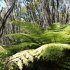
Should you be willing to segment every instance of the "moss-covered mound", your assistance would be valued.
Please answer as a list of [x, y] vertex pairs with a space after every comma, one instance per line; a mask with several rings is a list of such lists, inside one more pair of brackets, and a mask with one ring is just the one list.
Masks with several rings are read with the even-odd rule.
[[7, 56], [7, 50], [5, 50], [1, 45], [0, 48], [0, 70], [1, 70], [2, 65], [3, 67], [4, 61], [1, 60], [4, 60], [5, 56], [6, 54]]
[[26, 50], [23, 51], [15, 54], [16, 55], [11, 56], [6, 64], [3, 68], [3, 70], [6, 70], [6, 69], [6, 67], [7, 65], [7, 68], [10, 68], [8, 69], [7, 70], [70, 70], [70, 45], [64, 44], [46, 44], [36, 49]]
[[62, 43], [69, 44], [70, 40], [68, 39], [70, 39], [70, 35], [67, 35], [67, 33], [62, 31], [60, 32], [48, 31], [47, 31], [43, 34], [42, 34], [39, 40], [41, 41], [39, 42], [43, 44], [52, 43]]
[[1, 45], [0, 48], [0, 54], [5, 53], [3, 54], [7, 54], [7, 52]]
[[70, 34], [70, 23], [65, 29], [64, 27], [64, 31], [68, 33], [66, 34]]

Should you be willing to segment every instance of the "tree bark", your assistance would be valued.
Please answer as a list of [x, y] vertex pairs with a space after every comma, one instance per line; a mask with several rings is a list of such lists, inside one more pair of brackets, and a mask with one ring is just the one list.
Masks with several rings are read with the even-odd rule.
[[41, 3], [43, 7], [42, 7], [44, 14], [44, 16], [43, 17], [48, 19], [44, 19], [45, 22], [43, 23], [46, 24], [48, 23], [49, 26], [51, 26], [51, 22], [50, 15], [49, 2], [49, 0], [41, 0]]
[[0, 38], [2, 36], [4, 28], [5, 28], [6, 21], [10, 14], [12, 12], [15, 5], [15, 0], [14, 1], [12, 5], [8, 10], [4, 16], [4, 17], [1, 22], [0, 31]]

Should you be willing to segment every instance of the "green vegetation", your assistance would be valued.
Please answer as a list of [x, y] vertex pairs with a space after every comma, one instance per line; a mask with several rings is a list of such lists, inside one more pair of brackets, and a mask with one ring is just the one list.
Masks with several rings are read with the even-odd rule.
[[[8, 68], [11, 70], [11, 69], [15, 70], [13, 69], [18, 70], [16, 68], [20, 69], [20, 70], [24, 69], [22, 70], [25, 70], [25, 66], [26, 67], [30, 68], [28, 69], [32, 68], [33, 70], [33, 68], [37, 70], [40, 70], [39, 67], [43, 70], [43, 69], [47, 70], [45, 69], [51, 70], [52, 67], [52, 70], [56, 70], [54, 69], [61, 70], [66, 70], [70, 69], [70, 45], [66, 44], [57, 44], [51, 43], [53, 44], [47, 44], [43, 45], [40, 47], [34, 50], [35, 49], [30, 50], [26, 50], [15, 54], [16, 55], [11, 56], [9, 60], [11, 62], [8, 64]], [[34, 62], [33, 63], [34, 60], [34, 56], [37, 60]], [[37, 65], [36, 67], [34, 66]], [[32, 63], [29, 63], [30, 62]]]
[[0, 48], [0, 53], [6, 53], [7, 52], [1, 45]]
[[8, 53], [6, 49], [4, 49], [1, 45], [0, 48], [0, 70], [2, 66], [3, 68], [3, 64], [5, 64], [4, 61], [3, 61], [7, 54]]
[[11, 24], [18, 26], [20, 26], [21, 30], [20, 28], [21, 32], [21, 33], [8, 34], [4, 35], [4, 38], [8, 37], [12, 37], [12, 41], [10, 45], [7, 45], [8, 49], [9, 51], [10, 49], [10, 52], [15, 50], [15, 53], [19, 51], [21, 51], [27, 49], [33, 49], [37, 48], [42, 45], [44, 44], [53, 43], [63, 43], [61, 44], [65, 43], [63, 44], [69, 44], [70, 42], [70, 40], [69, 29], [70, 31], [69, 27], [70, 27], [69, 25], [65, 25], [63, 26], [59, 23], [53, 23], [52, 27], [47, 27], [51, 29], [49, 31], [49, 29], [45, 31], [46, 30], [42, 30], [42, 29], [38, 24], [34, 23], [19, 21], [12, 21]]
[[0, 70], [70, 70], [70, 0], [36, 0], [0, 0]]
[[[49, 61], [47, 60], [56, 61], [58, 60], [58, 59], [63, 57], [64, 56], [68, 56], [65, 54], [65, 50], [70, 50], [70, 45], [64, 44], [56, 44], [52, 43], [52, 44], [43, 45], [42, 47], [45, 47], [44, 51], [41, 53], [40, 58], [42, 55], [43, 60]], [[66, 51], [66, 53], [67, 53], [67, 52]]]
[[[70, 67], [69, 65], [67, 65], [68, 62], [70, 65], [69, 57], [70, 59], [70, 56], [66, 53], [69, 53], [70, 49], [70, 44], [69, 46], [70, 42], [70, 36], [69, 32], [70, 28], [70, 25], [66, 25], [62, 26], [62, 24], [58, 23], [53, 23], [53, 25], [52, 26], [47, 28], [47, 30], [43, 30], [38, 24], [34, 23], [27, 22], [17, 21], [12, 21], [11, 24], [18, 26], [20, 26], [21, 30], [20, 28], [21, 32], [20, 33], [8, 34], [7, 34], [2, 37], [6, 38], [10, 38], [10, 37], [12, 38], [11, 43], [11, 44], [4, 46], [5, 48], [4, 50], [1, 46], [1, 48], [3, 51], [3, 53], [6, 53], [5, 56], [8, 60], [8, 58], [6, 57], [13, 55], [11, 59], [13, 59], [9, 61], [14, 62], [17, 60], [17, 62], [19, 61], [15, 58], [13, 57], [16, 57], [20, 58], [19, 54], [18, 56], [17, 54], [21, 53], [20, 54], [20, 55], [23, 54], [23, 56], [21, 58], [23, 60], [22, 58], [24, 57], [24, 53], [25, 51], [22, 50], [26, 50], [27, 53], [26, 53], [26, 57], [29, 53], [29, 59], [31, 57], [32, 59], [34, 55], [35, 56], [37, 60], [38, 63], [42, 62], [45, 63], [46, 61], [46, 66], [49, 60], [50, 61], [52, 62], [51, 65], [51, 67], [53, 62], [57, 62], [56, 63], [57, 70], [63, 70], [66, 64], [66, 70], [67, 69], [69, 69]], [[6, 61], [1, 61], [1, 64], [0, 65], [4, 65]], [[23, 64], [22, 66], [16, 64], [19, 68], [21, 70], [20, 68], [23, 68]], [[35, 49], [34, 52], [32, 50], [29, 52], [27, 51], [28, 49]], [[57, 66], [61, 67], [60, 68], [62, 67], [62, 69], [59, 69]], [[26, 66], [29, 64], [27, 61], [27, 64], [25, 62]], [[16, 55], [17, 56], [14, 55], [14, 54], [17, 53]], [[19, 51], [23, 51], [22, 53]], [[27, 60], [27, 58], [23, 59], [25, 60], [25, 59]], [[22, 64], [22, 60], [21, 63], [19, 64]], [[30, 55], [32, 53], [34, 54]], [[66, 60], [64, 59], [65, 57], [66, 59]], [[65, 60], [65, 62], [62, 61]], [[3, 57], [2, 55], [1, 58]], [[33, 64], [32, 60], [31, 61]], [[66, 61], [68, 60], [69, 62]], [[43, 62], [44, 60], [45, 62]], [[50, 44], [51, 43], [53, 44]], [[44, 45], [45, 44], [47, 45]], [[44, 46], [41, 46], [42, 45]]]
[[68, 35], [70, 32], [70, 23], [64, 30], [66, 32], [67, 32]]

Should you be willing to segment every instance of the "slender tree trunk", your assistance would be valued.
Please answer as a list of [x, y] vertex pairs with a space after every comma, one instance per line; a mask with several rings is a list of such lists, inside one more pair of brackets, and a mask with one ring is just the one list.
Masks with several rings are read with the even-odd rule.
[[59, 14], [58, 10], [59, 4], [59, 0], [57, 0], [57, 22], [59, 22]]
[[15, 0], [14, 1], [12, 5], [8, 10], [4, 16], [4, 20], [3, 18], [1, 22], [2, 24], [0, 28], [0, 38], [2, 36], [4, 28], [5, 28], [6, 21], [10, 14], [12, 12], [15, 5]]
[[52, 2], [52, 23], [55, 23], [55, 9], [54, 0]]
[[[46, 20], [44, 19], [45, 23], [44, 21], [44, 24], [48, 23], [49, 26], [51, 26], [51, 23], [50, 14], [49, 1], [50, 0], [41, 0], [42, 6], [43, 6], [44, 18], [46, 18], [44, 17], [48, 18]], [[46, 22], [46, 21], [47, 21], [48, 22]]]

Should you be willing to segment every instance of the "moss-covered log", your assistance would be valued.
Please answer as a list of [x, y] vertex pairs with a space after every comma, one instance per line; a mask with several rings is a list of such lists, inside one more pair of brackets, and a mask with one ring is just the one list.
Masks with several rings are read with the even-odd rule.
[[16, 55], [14, 55], [10, 57], [9, 58], [6, 64], [4, 65], [3, 70], [70, 70], [70, 45], [64, 44], [46, 44], [36, 49], [26, 50], [20, 52], [15, 54]]

